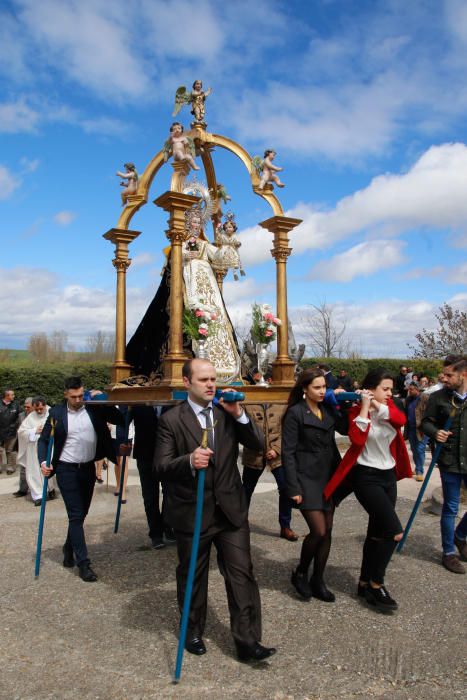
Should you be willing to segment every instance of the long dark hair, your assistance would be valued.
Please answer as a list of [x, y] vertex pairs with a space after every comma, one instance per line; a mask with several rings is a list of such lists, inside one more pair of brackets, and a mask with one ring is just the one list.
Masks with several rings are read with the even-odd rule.
[[294, 386], [289, 395], [287, 405], [287, 410], [302, 400], [303, 393], [307, 386], [312, 383], [314, 379], [325, 376], [323, 371], [318, 368], [304, 369], [298, 377]]
[[391, 379], [394, 383], [394, 376], [384, 368], [380, 367], [369, 371], [363, 380], [362, 385], [362, 389], [376, 389], [382, 381], [386, 379]]

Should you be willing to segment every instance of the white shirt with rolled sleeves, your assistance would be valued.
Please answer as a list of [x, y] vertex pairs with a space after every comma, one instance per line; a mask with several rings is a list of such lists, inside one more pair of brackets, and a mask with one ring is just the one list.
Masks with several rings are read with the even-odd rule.
[[388, 470], [394, 468], [395, 461], [390, 451], [390, 446], [396, 435], [396, 430], [389, 422], [389, 409], [387, 405], [381, 404], [377, 411], [371, 410], [369, 419], [357, 416], [354, 420], [360, 430], [365, 431], [370, 423], [370, 427], [367, 440], [363, 449], [358, 459], [358, 463], [370, 467], [383, 470]]

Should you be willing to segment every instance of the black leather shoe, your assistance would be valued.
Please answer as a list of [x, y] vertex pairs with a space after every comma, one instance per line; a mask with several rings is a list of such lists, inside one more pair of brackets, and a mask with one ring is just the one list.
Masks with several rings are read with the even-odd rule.
[[26, 496], [28, 492], [26, 491], [19, 490], [11, 494], [15, 497], [18, 498]]
[[357, 588], [357, 596], [360, 597], [365, 598], [365, 591], [367, 590], [368, 586], [368, 584], [361, 584], [359, 581]]
[[310, 585], [313, 597], [317, 598], [325, 602], [335, 602], [335, 595], [328, 589], [323, 580], [316, 580], [312, 578], [310, 580]]
[[244, 645], [236, 642], [237, 656], [239, 661], [244, 662], [255, 662], [262, 661], [270, 657], [276, 653], [276, 648], [268, 648], [257, 642], [251, 645]]
[[54, 500], [58, 497], [57, 496], [55, 489], [52, 489], [48, 492], [47, 496], [47, 500]]
[[202, 638], [194, 636], [196, 637], [191, 637], [186, 639], [185, 644], [185, 649], [190, 653], [196, 655], [204, 655], [207, 651], [206, 647]]
[[36, 507], [40, 507], [42, 504], [42, 499], [39, 499], [34, 501], [34, 506]]
[[93, 582], [97, 581], [97, 576], [95, 572], [94, 572], [89, 564], [83, 564], [79, 566], [79, 575], [82, 580], [86, 582]]
[[156, 550], [160, 549], [165, 548], [166, 545], [161, 537], [155, 537], [151, 539], [152, 547], [152, 548]]
[[383, 611], [388, 611], [397, 610], [398, 606], [397, 602], [389, 595], [389, 593], [385, 587], [375, 588], [368, 586], [365, 591], [364, 597], [369, 604]]
[[73, 568], [75, 564], [73, 552], [72, 548], [70, 548], [65, 545], [64, 544], [62, 550], [64, 555], [63, 562], [63, 566], [67, 568]]
[[312, 596], [312, 592], [309, 583], [307, 574], [296, 569], [292, 574], [291, 581], [295, 588], [298, 594], [304, 599], [309, 600]]

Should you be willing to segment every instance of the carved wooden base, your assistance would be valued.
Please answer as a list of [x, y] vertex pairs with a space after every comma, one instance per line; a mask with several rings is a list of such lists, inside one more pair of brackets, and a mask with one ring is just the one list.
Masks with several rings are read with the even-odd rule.
[[[184, 388], [178, 385], [170, 386], [164, 383], [159, 384], [161, 385], [145, 387], [136, 386], [132, 387], [122, 386], [110, 386], [105, 388], [108, 393], [108, 400], [112, 402], [124, 404], [143, 404], [147, 403], [158, 404], [164, 402], [168, 402], [173, 403], [180, 399], [180, 392]], [[266, 403], [285, 404], [287, 401], [291, 387], [270, 385], [266, 388], [254, 385], [247, 385], [239, 387], [232, 387], [236, 390], [243, 392], [246, 397], [243, 403], [248, 404]]]
[[111, 380], [113, 383], [117, 383], [131, 376], [132, 368], [128, 363], [122, 361], [113, 363], [111, 370]]
[[285, 387], [291, 388], [295, 382], [294, 376], [295, 364], [293, 361], [287, 358], [288, 359], [281, 359], [277, 360], [272, 363], [272, 378], [273, 384]]

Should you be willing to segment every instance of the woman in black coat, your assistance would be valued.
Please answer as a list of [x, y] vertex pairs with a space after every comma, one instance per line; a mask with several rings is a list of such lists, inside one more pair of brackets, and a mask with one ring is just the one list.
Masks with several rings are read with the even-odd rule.
[[[326, 391], [325, 375], [320, 369], [307, 369], [300, 374], [289, 396], [288, 405], [283, 421], [282, 440], [282, 461], [285, 471], [288, 495], [300, 510], [309, 528], [309, 533], [303, 541], [299, 565], [292, 575], [292, 582], [301, 597], [309, 599], [312, 595], [327, 602], [334, 602], [335, 596], [325, 585], [323, 576], [331, 545], [331, 536], [334, 508], [331, 502], [323, 500], [322, 491], [341, 460], [335, 441], [335, 430], [343, 434], [347, 434], [347, 416], [323, 403]], [[312, 578], [308, 581], [308, 570], [313, 559], [314, 565]]]

